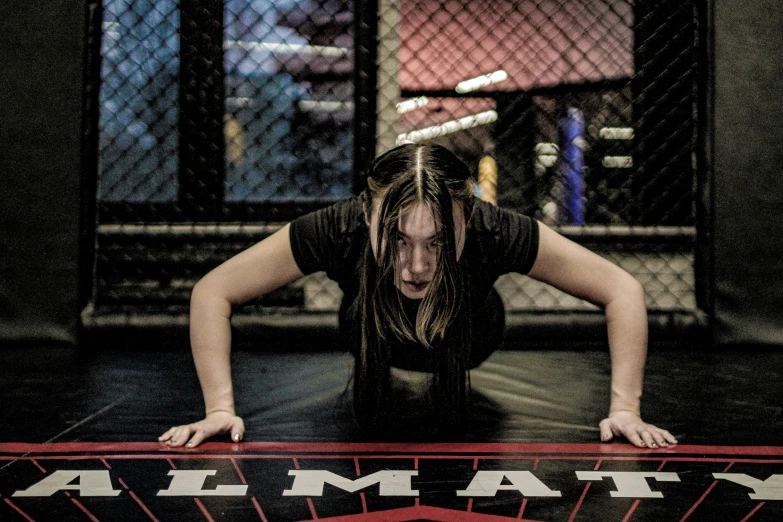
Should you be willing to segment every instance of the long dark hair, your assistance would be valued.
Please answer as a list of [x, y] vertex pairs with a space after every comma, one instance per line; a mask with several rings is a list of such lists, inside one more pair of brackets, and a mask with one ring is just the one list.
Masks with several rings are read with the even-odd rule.
[[[441, 427], [449, 428], [463, 416], [466, 410], [469, 387], [467, 368], [470, 352], [472, 328], [469, 271], [465, 266], [465, 255], [458, 261], [453, 209], [456, 204], [462, 208], [466, 231], [473, 208], [473, 185], [468, 167], [446, 148], [433, 144], [410, 144], [397, 147], [377, 157], [366, 176], [367, 187], [363, 194], [366, 211], [371, 215], [374, 205], [380, 205], [376, 257], [368, 240], [361, 267], [359, 295], [356, 301], [359, 323], [357, 344], [359, 349], [356, 359], [354, 386], [354, 407], [357, 418], [364, 427], [379, 427], [385, 423], [385, 404], [390, 388], [390, 341], [420, 343], [426, 350], [435, 350], [437, 363], [432, 388]], [[423, 204], [431, 211], [440, 241], [437, 251], [435, 272], [413, 325], [407, 318], [400, 293], [395, 287], [395, 276], [401, 270], [398, 246], [400, 214], [417, 204]]]

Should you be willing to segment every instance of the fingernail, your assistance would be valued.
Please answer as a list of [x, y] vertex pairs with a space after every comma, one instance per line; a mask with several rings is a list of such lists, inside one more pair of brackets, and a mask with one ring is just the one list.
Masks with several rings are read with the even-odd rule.
[[193, 443], [191, 442], [189, 442], [185, 445], [188, 447], [192, 447], [193, 445]]
[[651, 446], [652, 447], [657, 447], [657, 444], [656, 443], [652, 443]]
[[646, 447], [646, 445], [643, 441], [642, 443], [641, 441], [640, 446], [645, 447]]
[[237, 433], [238, 434], [234, 434], [234, 439], [235, 441], [239, 441], [240, 437], [241, 436]]

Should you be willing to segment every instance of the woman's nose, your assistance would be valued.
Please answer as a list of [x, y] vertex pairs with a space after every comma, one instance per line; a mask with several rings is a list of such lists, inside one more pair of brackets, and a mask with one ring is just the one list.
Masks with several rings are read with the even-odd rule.
[[426, 248], [414, 247], [411, 253], [411, 257], [409, 267], [409, 271], [414, 274], [422, 274], [428, 272], [430, 263], [429, 254]]

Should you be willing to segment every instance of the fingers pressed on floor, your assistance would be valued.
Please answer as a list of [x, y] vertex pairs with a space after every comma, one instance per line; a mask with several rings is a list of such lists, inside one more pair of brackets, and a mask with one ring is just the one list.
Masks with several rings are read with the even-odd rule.
[[633, 444], [640, 447], [645, 447], [646, 445], [638, 433], [634, 432], [632, 432], [627, 435], [626, 436], [629, 441]]
[[643, 440], [648, 447], [657, 447], [658, 445], [653, 436], [649, 431], [643, 431], [641, 435]]

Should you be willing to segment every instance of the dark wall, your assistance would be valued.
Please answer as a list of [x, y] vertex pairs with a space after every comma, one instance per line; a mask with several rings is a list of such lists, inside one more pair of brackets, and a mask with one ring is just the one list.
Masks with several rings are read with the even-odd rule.
[[0, 342], [34, 340], [73, 342], [77, 334], [79, 311], [80, 202], [82, 169], [82, 101], [84, 65], [85, 0], [47, 0], [32, 2], [24, 0], [3, 0], [0, 4], [0, 189], [3, 198], [0, 211]]
[[721, 344], [745, 343], [783, 345], [783, 208], [783, 131], [783, 101], [781, 85], [783, 56], [783, 2], [748, 0], [741, 2], [719, 0], [714, 2], [714, 59], [713, 156], [714, 276], [716, 341]]

